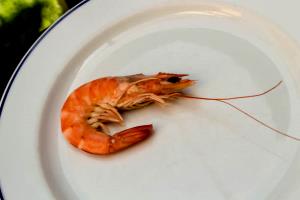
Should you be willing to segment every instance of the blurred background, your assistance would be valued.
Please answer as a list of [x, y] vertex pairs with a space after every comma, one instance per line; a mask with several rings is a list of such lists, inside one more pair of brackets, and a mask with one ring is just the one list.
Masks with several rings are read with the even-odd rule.
[[0, 0], [0, 65], [1, 69], [0, 76], [0, 96], [1, 96], [11, 75], [18, 64], [27, 51], [39, 36], [64, 13], [82, 0]]

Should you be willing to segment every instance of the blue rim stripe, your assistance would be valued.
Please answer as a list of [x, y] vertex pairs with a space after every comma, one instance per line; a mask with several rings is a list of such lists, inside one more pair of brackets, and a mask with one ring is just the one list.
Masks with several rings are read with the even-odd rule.
[[4, 200], [1, 190], [1, 186], [0, 189], [0, 200]]
[[[7, 97], [9, 93], [11, 87], [20, 70], [27, 59], [33, 51], [48, 33], [54, 28], [64, 19], [80, 7], [86, 3], [90, 1], [91, 0], [82, 0], [82, 1], [72, 8], [70, 9], [63, 15], [51, 26], [40, 36], [30, 48], [24, 56], [14, 71], [3, 93], [0, 103], [0, 118], [1, 120], [2, 113], [5, 103]], [[4, 200], [4, 196], [2, 192], [1, 191], [1, 185], [0, 187], [0, 199], [3, 200]]]

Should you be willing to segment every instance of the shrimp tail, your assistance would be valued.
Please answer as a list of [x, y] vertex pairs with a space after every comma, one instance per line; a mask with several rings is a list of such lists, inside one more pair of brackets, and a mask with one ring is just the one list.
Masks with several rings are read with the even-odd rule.
[[113, 153], [124, 149], [129, 147], [144, 140], [149, 137], [152, 133], [153, 132], [153, 128], [152, 124], [148, 125], [144, 125], [131, 128], [125, 130], [115, 134], [111, 137], [110, 144], [109, 153]]

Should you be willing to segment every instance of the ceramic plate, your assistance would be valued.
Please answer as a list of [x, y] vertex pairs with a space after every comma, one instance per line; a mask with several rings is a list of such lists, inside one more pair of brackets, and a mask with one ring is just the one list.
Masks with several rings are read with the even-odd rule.
[[[5, 199], [146, 199], [183, 199], [232, 200], [299, 199], [299, 165], [300, 157], [298, 153], [299, 142], [275, 133], [228, 106], [219, 102], [178, 99], [163, 107], [155, 105], [125, 114], [125, 125], [110, 127], [113, 132], [134, 126], [152, 123], [155, 128], [154, 135], [146, 141], [125, 151], [109, 156], [90, 155], [75, 148], [65, 141], [60, 130], [60, 109], [67, 96], [73, 89], [86, 82], [100, 77], [128, 75], [137, 73], [152, 74], [159, 72], [187, 73], [198, 82], [186, 92], [195, 96], [224, 97], [247, 95], [267, 90], [282, 79], [284, 83], [267, 95], [255, 98], [231, 101], [236, 105], [274, 127], [299, 138], [300, 94], [300, 50], [297, 44], [298, 29], [288, 23], [292, 16], [286, 11], [282, 11], [283, 19], [275, 11], [283, 5], [274, 3], [272, 11], [267, 11], [267, 4], [259, 1], [239, 3], [232, 1], [177, 1], [157, 0], [153, 1], [139, 0], [119, 1], [84, 1], [65, 15], [38, 40], [24, 57], [14, 74], [1, 101], [0, 142], [1, 163], [0, 168], [1, 186]], [[287, 6], [296, 9], [296, 3]]]

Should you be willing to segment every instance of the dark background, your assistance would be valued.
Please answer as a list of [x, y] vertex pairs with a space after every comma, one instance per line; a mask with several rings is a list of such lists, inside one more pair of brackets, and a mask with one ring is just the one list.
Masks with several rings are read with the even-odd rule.
[[[40, 31], [41, 19], [41, 5], [38, 4], [30, 8], [25, 9], [19, 12], [17, 16], [11, 22], [2, 24], [0, 27], [0, 90], [0, 96], [2, 96], [7, 83], [14, 70], [20, 61], [27, 51], [35, 41], [45, 31]], [[82, 0], [64, 0], [68, 10], [77, 4]]]
[[[1, 97], [9, 80], [13, 72], [22, 58], [32, 45], [45, 30], [40, 31], [41, 21], [41, 5], [38, 4], [30, 8], [24, 9], [18, 13], [16, 17], [10, 22], [2, 24], [0, 24], [0, 95]], [[66, 11], [71, 8], [83, 0], [64, 0], [67, 7]], [[3, 198], [0, 187], [0, 199], [2, 200]]]

